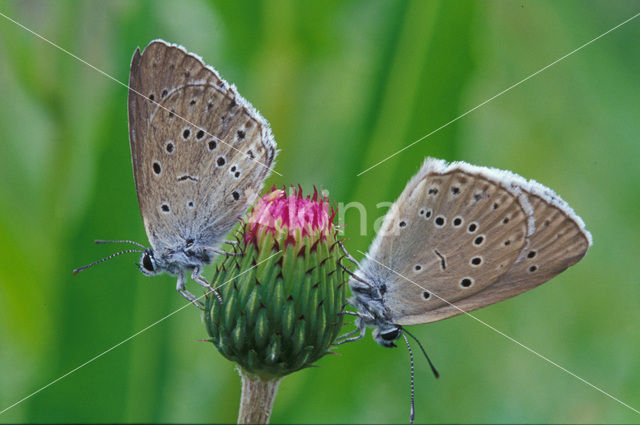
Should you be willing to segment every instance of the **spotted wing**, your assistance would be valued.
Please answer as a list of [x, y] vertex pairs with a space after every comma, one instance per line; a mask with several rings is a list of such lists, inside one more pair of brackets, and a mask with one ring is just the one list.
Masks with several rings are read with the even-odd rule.
[[136, 49], [131, 64], [129, 101], [129, 119], [130, 139], [137, 193], [141, 212], [149, 240], [154, 250], [182, 246], [190, 239], [200, 246], [214, 247], [220, 244], [224, 237], [246, 210], [259, 191], [273, 164], [277, 149], [268, 122], [245, 100], [210, 67], [204, 64], [201, 59], [179, 47], [155, 40], [148, 45], [142, 54]]
[[[448, 165], [443, 161], [429, 159], [407, 186], [387, 215], [380, 233], [375, 240], [362, 272], [369, 280], [386, 285], [385, 303], [395, 324], [411, 324], [432, 322], [479, 308], [519, 294], [548, 280], [582, 257], [588, 246], [586, 233], [574, 215], [560, 214], [569, 221], [558, 216], [558, 206], [563, 205], [557, 196], [555, 202], [533, 194], [543, 188], [510, 172], [458, 163]], [[535, 231], [535, 219], [546, 214], [549, 218], [548, 230]], [[533, 250], [538, 261], [532, 269], [528, 255]], [[552, 240], [559, 230], [565, 232], [556, 246]], [[572, 244], [581, 237], [585, 243]]]
[[[512, 297], [544, 283], [576, 263], [583, 258], [591, 244], [591, 235], [585, 229], [582, 221], [567, 204], [542, 185], [532, 182], [523, 189], [534, 211], [535, 232], [527, 240], [526, 244], [518, 259], [503, 276], [481, 293], [456, 303], [457, 307], [466, 311], [476, 309], [475, 305], [484, 306]], [[458, 314], [458, 310], [451, 306], [445, 306], [434, 312], [440, 319]]]

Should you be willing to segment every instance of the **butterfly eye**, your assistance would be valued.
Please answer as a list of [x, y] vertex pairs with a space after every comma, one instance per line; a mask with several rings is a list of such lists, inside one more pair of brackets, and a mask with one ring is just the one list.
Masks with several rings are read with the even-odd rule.
[[143, 256], [142, 262], [143, 268], [150, 272], [154, 272], [155, 268], [150, 254], [146, 252]]
[[401, 331], [397, 328], [385, 333], [381, 333], [380, 336], [383, 340], [388, 341], [392, 341], [396, 340], [399, 336], [400, 332]]

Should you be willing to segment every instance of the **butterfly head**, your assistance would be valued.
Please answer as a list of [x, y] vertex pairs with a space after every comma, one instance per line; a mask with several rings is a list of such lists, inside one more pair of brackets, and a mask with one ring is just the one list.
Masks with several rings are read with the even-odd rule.
[[138, 265], [138, 267], [143, 274], [148, 276], [158, 274], [160, 271], [152, 249], [146, 248], [143, 252], [141, 256], [140, 263], [136, 265]]
[[373, 333], [373, 337], [376, 342], [381, 345], [389, 348], [396, 347], [395, 340], [399, 339], [402, 334], [402, 329], [400, 326], [392, 324], [388, 324], [380, 324], [374, 329]]

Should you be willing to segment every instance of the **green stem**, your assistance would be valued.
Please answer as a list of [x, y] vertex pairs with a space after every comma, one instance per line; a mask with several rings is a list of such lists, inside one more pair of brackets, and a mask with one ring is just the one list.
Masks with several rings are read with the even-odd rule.
[[242, 392], [238, 420], [238, 424], [268, 424], [270, 418], [273, 405], [277, 392], [281, 377], [270, 380], [264, 379], [258, 376], [250, 374], [240, 368], [238, 369], [242, 380]]

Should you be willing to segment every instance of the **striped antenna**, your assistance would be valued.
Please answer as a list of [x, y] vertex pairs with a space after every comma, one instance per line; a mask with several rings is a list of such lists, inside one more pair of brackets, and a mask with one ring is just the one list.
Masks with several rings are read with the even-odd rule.
[[409, 342], [405, 334], [402, 334], [403, 337], [406, 343], [408, 350], [410, 358], [410, 424], [414, 424], [415, 414], [415, 402], [414, 404], [415, 396], [414, 369], [414, 359], [412, 350]]
[[128, 240], [95, 240], [94, 243], [99, 244], [119, 243], [127, 243], [135, 245], [143, 249], [147, 248], [143, 245], [134, 241]]
[[74, 269], [73, 272], [74, 275], [93, 266], [108, 260], [119, 255], [126, 253], [143, 253], [144, 251], [145, 250], [130, 249], [129, 250], [125, 250], [117, 252], [106, 257], [93, 262], [87, 265]]

